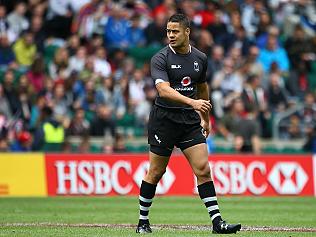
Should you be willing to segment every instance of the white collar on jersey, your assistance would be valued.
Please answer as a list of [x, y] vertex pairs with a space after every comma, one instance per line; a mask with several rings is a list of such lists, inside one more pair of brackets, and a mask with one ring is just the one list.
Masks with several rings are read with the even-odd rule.
[[[168, 45], [170, 49], [171, 49], [174, 54], [177, 54], [175, 50], [174, 50], [170, 44]], [[191, 46], [189, 43], [189, 52], [187, 53], [191, 53]]]

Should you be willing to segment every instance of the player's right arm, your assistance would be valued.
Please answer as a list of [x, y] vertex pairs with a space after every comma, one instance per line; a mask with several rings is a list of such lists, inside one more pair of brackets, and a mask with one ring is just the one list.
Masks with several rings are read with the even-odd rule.
[[209, 101], [201, 99], [192, 99], [181, 94], [177, 91], [170, 87], [170, 83], [168, 82], [157, 82], [156, 85], [157, 90], [160, 97], [175, 102], [185, 104], [190, 106], [194, 109], [201, 112], [206, 113], [211, 109], [211, 105]]
[[167, 70], [167, 66], [166, 57], [162, 51], [153, 57], [151, 61], [151, 75], [153, 79], [157, 89], [159, 97], [175, 102], [180, 103], [191, 106], [194, 109], [205, 113], [211, 109], [211, 105], [209, 101], [201, 99], [196, 100], [185, 96], [173, 89], [170, 85]]

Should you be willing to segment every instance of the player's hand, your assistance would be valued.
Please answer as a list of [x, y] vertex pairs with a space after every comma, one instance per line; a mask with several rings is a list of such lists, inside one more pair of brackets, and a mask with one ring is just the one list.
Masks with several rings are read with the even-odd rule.
[[192, 108], [196, 110], [204, 113], [209, 112], [212, 107], [211, 103], [209, 103], [211, 102], [206, 100], [200, 99], [196, 100], [192, 100], [192, 105], [191, 103]]
[[206, 138], [207, 138], [210, 132], [211, 126], [210, 128], [210, 124], [209, 122], [205, 122], [203, 119], [201, 122], [202, 130], [202, 132], [205, 137]]

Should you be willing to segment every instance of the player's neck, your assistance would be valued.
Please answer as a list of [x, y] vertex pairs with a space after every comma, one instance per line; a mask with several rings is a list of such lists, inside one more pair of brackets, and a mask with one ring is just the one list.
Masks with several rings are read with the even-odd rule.
[[191, 52], [191, 45], [189, 44], [183, 45], [185, 46], [177, 47], [172, 47], [169, 43], [169, 47], [175, 52], [173, 53], [182, 54], [187, 54]]

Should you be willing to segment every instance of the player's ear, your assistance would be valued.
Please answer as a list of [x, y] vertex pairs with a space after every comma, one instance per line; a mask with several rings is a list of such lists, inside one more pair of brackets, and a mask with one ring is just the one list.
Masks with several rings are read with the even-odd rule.
[[186, 28], [185, 33], [188, 37], [190, 33], [190, 28]]

